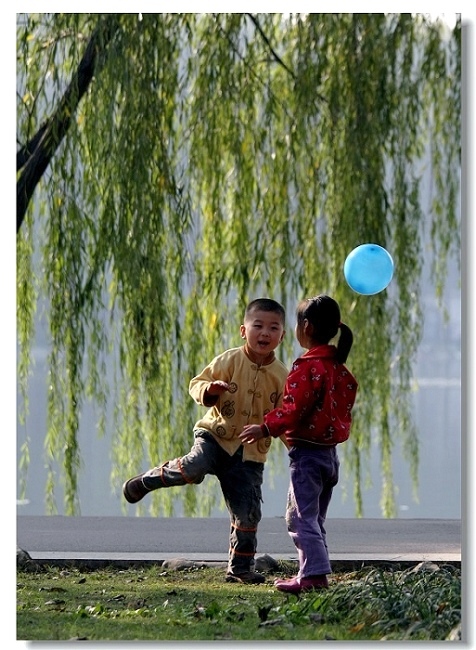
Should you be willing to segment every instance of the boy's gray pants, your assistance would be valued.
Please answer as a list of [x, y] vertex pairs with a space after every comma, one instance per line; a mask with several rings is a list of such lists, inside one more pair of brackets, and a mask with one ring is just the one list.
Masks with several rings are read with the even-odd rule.
[[232, 457], [222, 448], [210, 433], [202, 428], [194, 431], [194, 443], [189, 453], [181, 457], [167, 461], [159, 466], [148, 470], [143, 476], [144, 485], [150, 490], [181, 485], [201, 483], [207, 474], [215, 475], [218, 479], [230, 516], [230, 541], [228, 571], [237, 575], [254, 569], [254, 559], [257, 547], [257, 527], [261, 518], [262, 488], [264, 463], [243, 460], [243, 447], [242, 445]]

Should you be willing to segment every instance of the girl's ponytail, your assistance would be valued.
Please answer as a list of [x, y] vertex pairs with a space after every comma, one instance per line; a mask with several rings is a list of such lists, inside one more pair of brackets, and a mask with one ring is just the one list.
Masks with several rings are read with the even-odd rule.
[[337, 351], [336, 358], [339, 363], [345, 363], [352, 346], [353, 342], [353, 334], [351, 329], [345, 324], [341, 322], [339, 326], [341, 331], [337, 344]]
[[306, 319], [312, 327], [310, 335], [311, 341], [317, 345], [323, 345], [335, 338], [338, 333], [340, 327], [340, 335], [337, 342], [336, 360], [340, 363], [345, 363], [353, 343], [353, 334], [350, 328], [340, 320], [341, 317], [339, 305], [334, 299], [324, 294], [321, 294], [316, 297], [301, 301], [297, 308], [297, 325], [298, 331], [302, 331]]

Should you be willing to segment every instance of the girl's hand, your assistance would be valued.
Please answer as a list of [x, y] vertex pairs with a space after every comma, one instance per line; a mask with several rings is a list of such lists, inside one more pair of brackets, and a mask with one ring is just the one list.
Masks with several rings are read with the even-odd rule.
[[254, 424], [252, 425], [246, 425], [243, 430], [239, 435], [239, 437], [243, 443], [247, 443], [250, 444], [264, 437], [264, 435], [260, 425]]

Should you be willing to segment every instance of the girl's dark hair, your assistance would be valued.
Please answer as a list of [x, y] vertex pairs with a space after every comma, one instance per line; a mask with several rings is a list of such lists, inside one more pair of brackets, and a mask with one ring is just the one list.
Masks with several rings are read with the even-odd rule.
[[340, 309], [338, 303], [333, 299], [326, 295], [322, 294], [315, 297], [302, 301], [297, 308], [297, 325], [298, 329], [302, 329], [304, 325], [304, 321], [307, 320], [311, 326], [312, 330], [310, 334], [312, 341], [319, 345], [327, 344], [330, 340], [336, 336], [339, 327], [341, 331], [337, 346], [337, 352], [336, 357], [339, 363], [345, 363], [353, 343], [353, 334], [350, 328], [345, 324], [341, 322]]

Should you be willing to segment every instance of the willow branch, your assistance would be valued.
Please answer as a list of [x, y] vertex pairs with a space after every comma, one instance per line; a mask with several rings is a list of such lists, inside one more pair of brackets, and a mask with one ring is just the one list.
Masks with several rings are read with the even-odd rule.
[[81, 99], [87, 90], [94, 76], [97, 66], [98, 56], [106, 47], [118, 29], [118, 24], [117, 14], [109, 14], [105, 27], [100, 24], [93, 33], [78, 68], [65, 92], [58, 108], [51, 118], [43, 124], [35, 135], [17, 154], [17, 172], [21, 172], [17, 182], [17, 234], [24, 220], [29, 203], [37, 186], [68, 130], [73, 116]]

